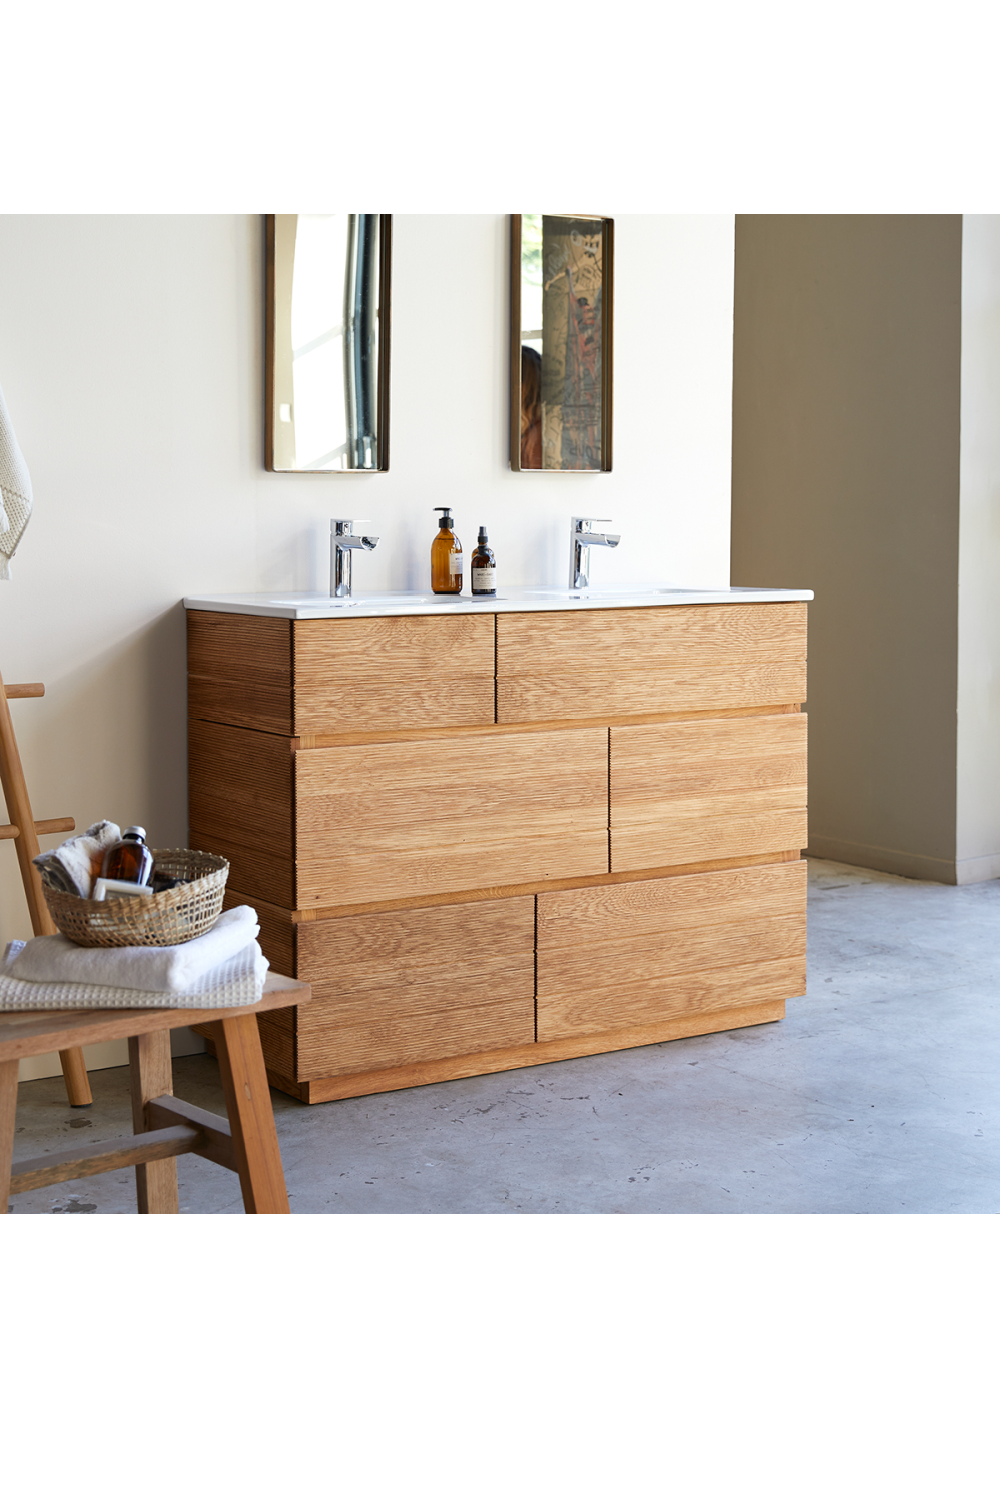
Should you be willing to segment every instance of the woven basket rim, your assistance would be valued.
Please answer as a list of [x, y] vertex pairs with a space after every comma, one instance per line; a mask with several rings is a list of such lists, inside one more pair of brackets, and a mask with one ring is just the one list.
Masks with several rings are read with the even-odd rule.
[[[213, 861], [214, 867], [177, 887], [147, 896], [124, 898], [133, 901], [139, 899], [142, 913], [150, 913], [168, 909], [177, 903], [182, 896], [186, 900], [200, 892], [204, 882], [216, 880], [220, 873], [229, 871], [229, 862], [224, 858], [206, 851], [176, 848], [150, 849], [155, 862], [157, 857], [189, 855], [197, 855], [200, 859]], [[91, 914], [108, 915], [107, 901], [97, 901], [42, 885], [51, 910], [50, 897], [68, 910], [75, 909], [81, 916]]]

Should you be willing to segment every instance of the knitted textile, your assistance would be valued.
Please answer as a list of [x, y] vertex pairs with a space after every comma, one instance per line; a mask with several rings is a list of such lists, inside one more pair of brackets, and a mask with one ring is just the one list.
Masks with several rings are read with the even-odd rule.
[[0, 389], [0, 579], [10, 579], [10, 562], [28, 523], [32, 507], [32, 486], [27, 466], [16, 439], [1, 388]]

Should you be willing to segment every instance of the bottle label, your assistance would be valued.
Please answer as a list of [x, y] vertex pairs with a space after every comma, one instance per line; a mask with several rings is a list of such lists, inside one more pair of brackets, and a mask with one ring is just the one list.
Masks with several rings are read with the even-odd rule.
[[495, 592], [496, 584], [496, 566], [486, 566], [472, 567], [472, 588], [474, 592]]
[[460, 575], [463, 573], [463, 554], [452, 552], [449, 557], [449, 571], [451, 576]]

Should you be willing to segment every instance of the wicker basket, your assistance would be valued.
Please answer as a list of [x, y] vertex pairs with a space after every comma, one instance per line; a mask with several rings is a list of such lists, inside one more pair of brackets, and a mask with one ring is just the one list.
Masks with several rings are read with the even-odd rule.
[[213, 926], [221, 911], [229, 866], [227, 860], [212, 854], [186, 849], [152, 850], [156, 871], [187, 882], [182, 885], [149, 897], [108, 898], [104, 901], [92, 901], [42, 886], [53, 922], [68, 939], [84, 947], [166, 946], [183, 943], [203, 935]]

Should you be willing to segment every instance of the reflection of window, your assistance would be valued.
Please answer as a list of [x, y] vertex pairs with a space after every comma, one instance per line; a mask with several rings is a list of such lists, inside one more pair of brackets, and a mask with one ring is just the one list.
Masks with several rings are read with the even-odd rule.
[[343, 267], [348, 215], [298, 215], [291, 306], [292, 371], [297, 467], [304, 469], [344, 469], [348, 467], [344, 385], [343, 312]]
[[541, 355], [543, 320], [542, 306], [543, 290], [542, 262], [543, 240], [543, 216], [539, 214], [523, 214], [522, 218], [521, 237], [521, 342], [533, 348]]

